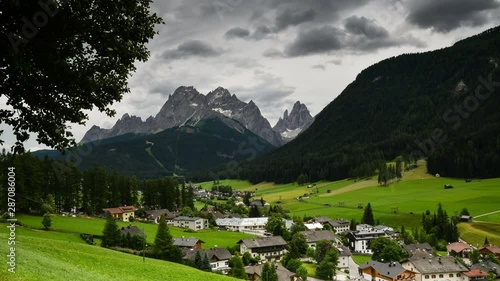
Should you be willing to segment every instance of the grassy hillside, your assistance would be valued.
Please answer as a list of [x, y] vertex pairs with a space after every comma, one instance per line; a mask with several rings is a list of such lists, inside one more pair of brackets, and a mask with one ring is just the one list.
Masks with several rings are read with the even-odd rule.
[[475, 222], [473, 223], [463, 223], [457, 224], [461, 235], [461, 238], [475, 246], [479, 246], [483, 245], [486, 236], [487, 236], [491, 244], [500, 245], [500, 224], [496, 223]]
[[[15, 274], [9, 274], [4, 263], [0, 276], [0, 280], [15, 281], [19, 280], [42, 281], [50, 280], [95, 281], [125, 280], [136, 281], [140, 280], [199, 281], [210, 279], [214, 281], [235, 280], [231, 278], [199, 271], [189, 267], [160, 260], [148, 259], [143, 264], [142, 257], [136, 256], [85, 244], [78, 236], [70, 234], [32, 230], [21, 227], [16, 227], [16, 243], [17, 268]], [[0, 240], [6, 241], [7, 235], [5, 224], [0, 224]], [[0, 252], [8, 253], [7, 243], [0, 243]]]
[[[236, 232], [227, 232], [208, 230], [204, 230], [193, 233], [184, 232], [184, 230], [176, 227], [169, 227], [171, 233], [174, 238], [178, 238], [183, 236], [188, 237], [194, 237], [204, 241], [203, 248], [210, 248], [215, 246], [222, 247], [233, 246], [241, 239], [252, 238], [253, 236], [248, 234]], [[53, 215], [52, 220], [52, 228], [59, 231], [78, 233], [85, 233], [97, 235], [101, 235], [104, 228], [105, 220], [100, 218], [66, 217], [58, 215]], [[147, 242], [153, 243], [157, 229], [157, 224], [148, 224], [136, 222], [131, 224], [143, 229], [147, 237]], [[42, 228], [43, 227], [41, 223], [42, 217], [27, 215], [18, 215], [17, 217], [20, 222], [25, 225], [38, 228]], [[121, 222], [117, 222], [120, 227], [129, 225], [129, 223]]]

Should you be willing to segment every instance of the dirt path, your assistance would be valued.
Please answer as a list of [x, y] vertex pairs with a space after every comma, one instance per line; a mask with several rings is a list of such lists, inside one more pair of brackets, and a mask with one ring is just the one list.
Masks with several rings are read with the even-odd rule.
[[474, 219], [481, 217], [486, 216], [497, 213], [500, 213], [500, 210], [496, 210], [498, 211], [495, 211], [479, 215], [475, 216]]

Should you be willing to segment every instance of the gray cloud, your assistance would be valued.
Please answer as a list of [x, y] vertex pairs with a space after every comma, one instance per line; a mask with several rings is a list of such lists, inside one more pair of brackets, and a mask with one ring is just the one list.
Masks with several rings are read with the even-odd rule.
[[376, 38], [386, 38], [389, 36], [389, 32], [384, 28], [380, 26], [372, 20], [370, 20], [365, 17], [351, 16], [344, 21], [344, 27], [346, 31], [352, 33], [352, 34], [363, 35], [371, 39]]
[[246, 29], [238, 27], [237, 27], [229, 29], [225, 34], [224, 37], [227, 39], [241, 38], [245, 38], [249, 37], [250, 33], [250, 31]]
[[313, 20], [316, 16], [316, 12], [312, 9], [308, 9], [303, 11], [294, 11], [290, 9], [286, 9], [278, 13], [275, 20], [276, 27], [277, 31], [285, 29], [289, 26], [295, 26], [300, 24], [306, 22]]
[[317, 64], [319, 65], [314, 65], [310, 68], [315, 69], [322, 70], [326, 70], [326, 66], [321, 64]]
[[172, 49], [168, 50], [163, 53], [163, 57], [167, 59], [185, 59], [191, 57], [212, 57], [219, 56], [223, 51], [216, 49], [209, 44], [205, 42], [198, 40], [187, 40], [180, 44], [176, 49]]
[[422, 28], [430, 28], [438, 32], [446, 33], [463, 26], [480, 26], [486, 23], [488, 17], [488, 13], [498, 8], [500, 4], [498, 0], [438, 0], [421, 0], [417, 1], [408, 1], [407, 7], [410, 13], [405, 20]]
[[285, 55], [279, 50], [275, 48], [271, 48], [266, 50], [265, 50], [263, 54], [264, 57], [270, 58], [285, 57]]
[[325, 26], [321, 27], [300, 31], [295, 40], [285, 48], [285, 54], [290, 57], [294, 57], [325, 53], [336, 50], [339, 50], [343, 48], [343, 38], [344, 34], [339, 30], [330, 26]]
[[273, 34], [273, 32], [271, 28], [269, 26], [265, 25], [261, 25], [256, 28], [251, 37], [256, 40], [260, 40], [265, 38], [272, 34]]

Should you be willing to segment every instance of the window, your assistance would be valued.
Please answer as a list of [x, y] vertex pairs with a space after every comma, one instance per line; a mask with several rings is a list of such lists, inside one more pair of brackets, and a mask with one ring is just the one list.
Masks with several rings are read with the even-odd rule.
[[456, 277], [461, 277], [461, 275], [462, 274], [458, 273], [457, 272]]
[[435, 279], [436, 277], [436, 275], [431, 275], [431, 278]]
[[425, 275], [425, 279], [429, 279], [429, 275]]
[[453, 277], [454, 275], [453, 274], [449, 274], [449, 277]]
[[445, 275], [441, 274], [440, 273], [439, 278], [443, 278], [444, 276]]

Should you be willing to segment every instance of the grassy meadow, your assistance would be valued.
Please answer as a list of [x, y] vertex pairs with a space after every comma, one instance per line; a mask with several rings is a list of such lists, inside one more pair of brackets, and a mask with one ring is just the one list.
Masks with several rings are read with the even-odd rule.
[[[99, 247], [85, 244], [79, 236], [74, 234], [30, 229], [23, 227], [16, 227], [16, 274], [7, 272], [6, 257], [2, 255], [2, 269], [0, 273], [0, 280], [10, 281], [25, 280], [35, 281], [58, 280], [64, 281], [71, 280], [76, 281], [83, 280], [103, 281], [118, 280], [123, 281], [128, 280], [132, 281], [143, 280], [183, 280], [200, 281], [209, 279], [214, 281], [235, 280], [235, 279], [219, 275], [202, 272], [190, 267], [164, 261], [147, 258], [143, 264], [142, 257], [123, 253]], [[8, 236], [6, 224], [0, 223], [0, 240], [5, 241]], [[8, 253], [7, 243], [2, 242], [0, 246], [0, 252]]]
[[[238, 240], [255, 237], [252, 235], [236, 232], [228, 232], [209, 230], [203, 230], [192, 233], [188, 232], [184, 232], [184, 229], [169, 226], [170, 234], [175, 238], [186, 237], [194, 237], [204, 241], [203, 248], [211, 248], [215, 246], [222, 247], [234, 246]], [[100, 218], [71, 217], [56, 215], [52, 215], [52, 229], [63, 232], [78, 233], [83, 233], [97, 235], [101, 235], [105, 224], [105, 220]], [[134, 222], [130, 224], [143, 229], [147, 237], [146, 241], [153, 244], [157, 229], [157, 224]], [[23, 225], [40, 229], [43, 228], [41, 221], [43, 217], [28, 215], [18, 215], [17, 218]], [[120, 227], [128, 226], [130, 223], [122, 222], [117, 222]]]

